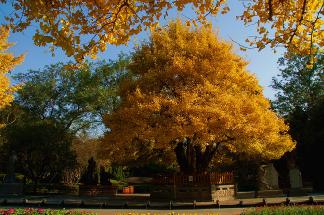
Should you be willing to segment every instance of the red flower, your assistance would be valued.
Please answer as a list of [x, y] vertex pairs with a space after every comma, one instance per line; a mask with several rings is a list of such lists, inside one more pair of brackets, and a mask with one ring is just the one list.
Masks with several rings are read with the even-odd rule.
[[7, 213], [10, 214], [14, 214], [15, 212], [16, 211], [12, 208], [11, 208], [7, 210]]
[[45, 210], [41, 208], [37, 209], [37, 212], [40, 213], [40, 214], [45, 212]]

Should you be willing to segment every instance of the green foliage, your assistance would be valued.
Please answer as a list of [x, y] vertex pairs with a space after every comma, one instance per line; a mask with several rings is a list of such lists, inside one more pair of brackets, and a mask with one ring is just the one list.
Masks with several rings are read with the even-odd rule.
[[270, 207], [258, 208], [250, 210], [246, 210], [246, 211], [240, 214], [244, 215], [323, 215], [324, 213], [324, 207], [320, 206], [302, 206], [298, 207], [294, 206], [289, 206], [287, 207]]
[[278, 76], [273, 78], [272, 87], [277, 91], [276, 95], [276, 99], [273, 101], [273, 105], [276, 111], [282, 115], [288, 115], [293, 112], [297, 109], [304, 111], [308, 111], [313, 105], [315, 105], [319, 98], [324, 96], [324, 72], [323, 74], [324, 66], [324, 56], [319, 54], [318, 53], [317, 60], [310, 69], [307, 65], [311, 57], [307, 56], [301, 56], [295, 55], [288, 58], [280, 58], [278, 62], [281, 68], [280, 70], [281, 72]]
[[104, 166], [100, 166], [100, 170], [98, 172], [97, 162], [93, 159], [95, 158], [90, 158], [88, 162], [88, 165], [81, 178], [80, 182], [86, 185], [94, 185], [98, 184], [98, 182], [103, 185], [108, 185], [112, 181], [116, 183], [118, 183], [124, 181], [129, 174], [127, 168], [123, 166], [113, 165], [108, 168], [105, 169]]
[[291, 114], [289, 121], [291, 125], [291, 131], [292, 135], [297, 141], [297, 161], [302, 170], [303, 175], [313, 182], [315, 189], [320, 190], [324, 190], [324, 172], [318, 170], [318, 164], [324, 163], [323, 150], [324, 152], [324, 146], [323, 142], [324, 138], [324, 124], [323, 126], [324, 118], [324, 97], [323, 97], [317, 101], [317, 102], [309, 111], [305, 112], [298, 110]]
[[[324, 105], [324, 55], [318, 55], [317, 59], [312, 68], [308, 68], [309, 57], [301, 56], [293, 56], [290, 58], [280, 58], [279, 63], [282, 68], [281, 73], [278, 77], [273, 79], [272, 87], [277, 90], [276, 99], [273, 103], [274, 107], [279, 114], [284, 115], [290, 126], [290, 133], [297, 143], [296, 152], [296, 157], [293, 156], [301, 170], [305, 180], [312, 181], [315, 188], [324, 190], [324, 173], [316, 168], [317, 164], [323, 163], [324, 159], [322, 153], [324, 149], [323, 141], [324, 137], [324, 125], [323, 127], [324, 117], [323, 111]], [[283, 168], [283, 172], [287, 172], [285, 168], [286, 162], [281, 162], [281, 167]], [[286, 157], [292, 155], [288, 154], [283, 159], [289, 159]]]
[[47, 66], [42, 70], [25, 72], [14, 76], [14, 79], [20, 83], [23, 83], [23, 87], [18, 91], [12, 106], [1, 110], [0, 115], [0, 120], [6, 122], [7, 126], [0, 130], [0, 172], [7, 172], [6, 165], [10, 154], [13, 150], [18, 154], [18, 158], [16, 171], [23, 173], [28, 179], [32, 179], [36, 183], [39, 181], [45, 181], [49, 183], [58, 181], [65, 169], [74, 167], [76, 163], [76, 158], [75, 154], [72, 150], [71, 143], [81, 132], [90, 133], [95, 136], [101, 133], [103, 115], [111, 111], [118, 103], [120, 99], [116, 94], [116, 87], [120, 79], [127, 75], [124, 68], [128, 63], [128, 57], [122, 54], [117, 61], [112, 62], [86, 63], [79, 68], [74, 70], [60, 63]]
[[4, 149], [6, 152], [6, 156], [5, 161], [14, 151], [17, 156], [16, 171], [20, 172], [30, 179], [36, 184], [42, 181], [46, 181], [53, 182], [59, 180], [63, 172], [67, 168], [73, 168], [76, 164], [76, 158], [74, 153], [71, 149], [71, 145], [73, 136], [54, 120], [42, 120], [30, 118], [22, 118], [24, 119], [19, 119], [14, 123], [6, 127], [3, 132], [8, 142], [3, 145]]
[[127, 170], [126, 167], [116, 165], [112, 165], [112, 166], [108, 168], [108, 172], [112, 177], [112, 179], [119, 181], [121, 181], [125, 179], [129, 175]]
[[72, 69], [60, 63], [54, 64], [47, 66], [42, 70], [36, 71], [30, 71], [19, 74], [13, 77], [17, 81], [24, 84], [23, 88], [19, 90], [15, 102], [30, 112], [34, 116], [41, 119], [54, 119], [74, 133], [90, 129], [97, 129], [102, 123], [103, 114], [111, 111], [115, 105], [119, 102], [119, 98], [116, 94], [116, 83], [126, 74], [123, 69], [129, 60], [126, 56], [122, 56], [115, 62], [110, 62], [88, 63], [83, 65], [78, 69]]

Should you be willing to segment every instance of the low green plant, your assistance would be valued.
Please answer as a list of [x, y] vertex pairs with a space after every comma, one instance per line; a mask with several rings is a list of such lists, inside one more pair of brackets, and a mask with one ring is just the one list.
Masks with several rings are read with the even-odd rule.
[[112, 179], [110, 181], [113, 186], [117, 187], [118, 190], [122, 190], [123, 188], [124, 187], [128, 185], [127, 183], [123, 181], [119, 181]]
[[126, 168], [122, 166], [114, 165], [112, 165], [112, 166], [108, 168], [108, 172], [112, 177], [112, 179], [119, 181], [121, 181], [128, 177], [129, 174]]
[[249, 209], [241, 213], [241, 215], [324, 215], [324, 207], [322, 206], [280, 206], [278, 207], [260, 207], [252, 209]]

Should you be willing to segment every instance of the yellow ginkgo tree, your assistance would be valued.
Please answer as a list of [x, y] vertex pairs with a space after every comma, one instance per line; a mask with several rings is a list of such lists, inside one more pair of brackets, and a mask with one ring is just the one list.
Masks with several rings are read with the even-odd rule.
[[293, 149], [295, 145], [288, 133], [288, 126], [271, 109], [269, 101], [264, 96], [256, 78], [246, 70], [247, 63], [239, 56], [233, 53], [232, 47], [229, 43], [219, 40], [210, 27], [191, 28], [178, 21], [170, 23], [168, 27], [153, 32], [149, 41], [136, 50], [128, 69], [132, 76], [121, 83], [120, 88], [121, 103], [115, 111], [106, 115], [105, 122], [108, 129], [101, 147], [101, 155], [113, 159], [135, 159], [140, 156], [143, 149], [149, 151], [156, 150], [169, 152], [171, 150], [175, 152], [177, 161], [182, 172], [189, 173], [206, 171], [212, 159], [223, 153], [225, 149], [235, 153], [243, 153], [268, 159], [280, 158], [285, 152]]
[[[12, 102], [14, 97], [13, 94], [17, 89], [17, 86], [11, 86], [9, 77], [7, 75], [9, 71], [13, 69], [16, 65], [20, 64], [23, 60], [23, 55], [16, 57], [12, 54], [7, 52], [8, 48], [9, 48], [13, 45], [10, 43], [8, 43], [7, 39], [9, 35], [9, 30], [7, 27], [3, 26], [1, 27], [0, 28], [0, 109], [4, 108]], [[0, 128], [2, 125], [0, 121], [0, 123]]]
[[[0, 3], [11, 3], [14, 9], [7, 19], [14, 31], [22, 31], [31, 25], [38, 26], [34, 36], [35, 45], [42, 46], [49, 45], [51, 49], [58, 47], [62, 48], [68, 56], [74, 56], [77, 61], [82, 61], [85, 55], [95, 57], [99, 51], [105, 51], [108, 44], [117, 45], [127, 43], [132, 35], [135, 35], [146, 29], [155, 28], [163, 17], [167, 17], [172, 8], [182, 13], [186, 7], [191, 7], [195, 13], [188, 22], [208, 24], [207, 19], [209, 15], [214, 16], [220, 13], [225, 13], [229, 11], [227, 0], [176, 0], [172, 1], [164, 0], [50, 0], [0, 0]], [[317, 50], [313, 47], [323, 47], [324, 39], [323, 24], [324, 0], [248, 0], [244, 1], [234, 0], [238, 4], [244, 4], [244, 8], [240, 17], [247, 26], [254, 22], [259, 34], [247, 41], [251, 45], [261, 49], [268, 45], [274, 47], [281, 45], [296, 53], [309, 54]]]

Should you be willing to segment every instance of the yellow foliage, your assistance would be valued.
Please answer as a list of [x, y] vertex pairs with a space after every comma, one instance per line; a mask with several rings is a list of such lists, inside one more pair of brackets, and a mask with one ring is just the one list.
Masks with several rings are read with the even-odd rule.
[[[191, 21], [187, 21], [187, 25], [197, 25], [196, 21], [208, 26], [207, 16], [227, 13], [230, 9], [227, 5], [225, 0], [210, 0], [206, 1], [192, 0], [177, 0], [173, 1], [161, 0], [157, 1], [137, 0], [64, 0], [60, 1], [56, 0], [49, 1], [41, 0], [13, 0], [15, 12], [7, 19], [15, 31], [22, 31], [32, 23], [39, 24], [39, 29], [34, 36], [34, 43], [39, 46], [61, 47], [68, 56], [73, 56], [79, 63], [86, 56], [94, 57], [100, 51], [104, 51], [107, 44], [118, 45], [127, 43], [131, 36], [138, 34], [143, 30], [148, 30], [157, 26], [160, 19], [168, 16], [168, 12], [173, 8], [181, 12], [187, 6], [191, 6], [197, 14]], [[314, 53], [313, 47], [323, 47], [323, 35], [323, 0], [250, 0], [240, 18], [247, 24], [257, 21], [259, 36], [250, 44], [262, 49], [268, 44], [272, 46], [285, 45], [291, 51], [304, 54]], [[270, 26], [276, 32], [272, 37], [265, 28]], [[8, 0], [2, 0], [3, 4]]]
[[[14, 57], [11, 53], [7, 53], [8, 48], [9, 48], [13, 45], [10, 43], [8, 43], [7, 39], [9, 35], [9, 30], [6, 26], [1, 26], [0, 29], [0, 109], [1, 109], [10, 104], [13, 100], [13, 93], [19, 88], [16, 86], [12, 86], [11, 87], [9, 78], [7, 77], [7, 73], [17, 65], [21, 63], [23, 60], [23, 56]], [[2, 125], [0, 121], [0, 126], [4, 126]]]
[[[319, 51], [322, 52], [324, 39], [323, 30], [324, 18], [323, 20], [324, 10], [324, 0], [251, 0], [251, 2], [243, 14], [240, 18], [247, 24], [257, 22], [257, 29], [260, 35], [250, 42], [251, 45], [255, 45], [259, 48], [263, 48], [269, 44], [273, 47], [281, 45], [285, 46], [289, 52], [305, 55], [312, 55]], [[275, 33], [271, 34], [266, 30], [265, 26], [269, 26]]]
[[244, 152], [254, 155], [260, 155], [266, 159], [280, 158], [285, 152], [293, 149], [295, 145], [288, 133], [288, 126], [271, 110], [269, 101], [262, 95], [262, 89], [258, 84], [257, 79], [246, 70], [247, 62], [232, 52], [231, 44], [219, 40], [210, 27], [191, 28], [178, 21], [170, 23], [168, 28], [163, 28], [152, 33], [150, 43], [142, 46], [135, 51], [129, 70], [138, 78], [125, 80], [121, 85], [120, 92], [122, 103], [113, 113], [105, 115], [105, 125], [112, 130], [105, 135], [102, 153], [108, 153], [112, 150], [125, 158], [136, 157], [135, 145], [140, 143], [153, 148], [165, 150], [173, 150], [177, 142], [187, 138], [191, 139], [194, 143], [204, 147], [213, 144], [220, 144], [234, 152]]

